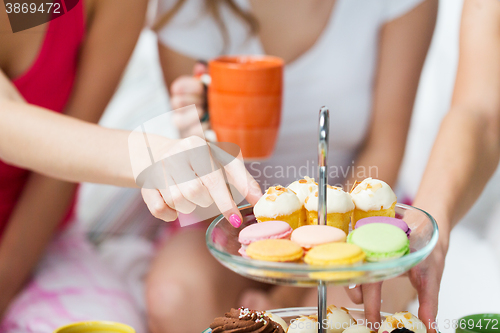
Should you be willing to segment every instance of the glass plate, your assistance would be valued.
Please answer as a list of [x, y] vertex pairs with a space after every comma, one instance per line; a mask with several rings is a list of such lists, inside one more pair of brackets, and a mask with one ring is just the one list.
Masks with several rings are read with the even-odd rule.
[[[271, 310], [267, 311], [275, 314], [279, 316], [289, 325], [291, 320], [299, 317], [302, 315], [306, 316], [313, 315], [317, 314], [317, 307], [296, 307], [294, 308], [288, 308]], [[348, 308], [349, 312], [358, 323], [359, 324], [364, 324], [365, 320], [364, 311], [363, 309], [354, 309]], [[381, 312], [381, 320], [384, 321], [387, 316], [392, 315], [388, 313]], [[209, 328], [201, 333], [210, 333], [211, 329]]]
[[435, 246], [438, 238], [438, 228], [436, 222], [429, 214], [422, 210], [414, 207], [398, 203], [395, 208], [396, 212], [396, 217], [404, 220], [412, 230], [410, 238], [410, 253], [400, 258], [379, 262], [364, 263], [346, 266], [313, 266], [302, 263], [286, 263], [262, 261], [243, 257], [238, 254], [239, 247], [238, 236], [241, 229], [256, 222], [253, 212], [253, 208], [249, 205], [239, 207], [243, 217], [243, 223], [239, 228], [235, 228], [221, 215], [214, 220], [207, 230], [206, 239], [208, 249], [217, 260], [226, 267], [239, 274], [252, 279], [267, 283], [309, 287], [317, 285], [319, 281], [324, 281], [328, 284], [341, 285], [370, 283], [384, 280], [395, 277], [404, 273], [427, 257]]

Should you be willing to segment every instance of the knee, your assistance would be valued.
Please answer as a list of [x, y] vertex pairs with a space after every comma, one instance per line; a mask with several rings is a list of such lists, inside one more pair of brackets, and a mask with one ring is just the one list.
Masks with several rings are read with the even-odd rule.
[[169, 327], [179, 319], [179, 314], [185, 313], [189, 305], [190, 295], [189, 297], [190, 289], [185, 282], [177, 280], [167, 280], [163, 281], [148, 283], [146, 287], [146, 299], [149, 325], [153, 332], [170, 332]]

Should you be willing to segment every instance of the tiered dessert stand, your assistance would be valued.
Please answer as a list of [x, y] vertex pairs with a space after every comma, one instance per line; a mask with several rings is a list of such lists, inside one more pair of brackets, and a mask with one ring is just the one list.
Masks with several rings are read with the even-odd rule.
[[[266, 283], [305, 287], [318, 286], [318, 308], [300, 308], [277, 310], [273, 312], [278, 315], [293, 316], [297, 312], [295, 316], [304, 315], [310, 315], [317, 312], [319, 323], [323, 323], [326, 316], [327, 303], [326, 290], [327, 285], [346, 286], [355, 284], [357, 285], [381, 281], [401, 275], [422, 261], [430, 254], [438, 239], [438, 228], [434, 219], [426, 212], [418, 208], [402, 204], [395, 204], [396, 217], [404, 220], [412, 230], [410, 238], [410, 253], [400, 258], [384, 261], [345, 266], [313, 266], [302, 263], [287, 263], [260, 261], [242, 257], [238, 253], [240, 246], [238, 235], [241, 229], [256, 222], [253, 212], [253, 208], [249, 205], [241, 206], [240, 210], [243, 217], [243, 223], [239, 228], [235, 228], [221, 215], [214, 220], [209, 227], [206, 234], [206, 241], [210, 252], [220, 263], [235, 272], [246, 277]], [[319, 195], [318, 224], [326, 224], [326, 214], [327, 162], [329, 131], [329, 110], [325, 107], [321, 107], [319, 115], [319, 139], [318, 152], [319, 156], [318, 177]], [[351, 314], [357, 319], [363, 316], [362, 310], [354, 310]], [[318, 325], [318, 333], [326, 333], [322, 325]]]

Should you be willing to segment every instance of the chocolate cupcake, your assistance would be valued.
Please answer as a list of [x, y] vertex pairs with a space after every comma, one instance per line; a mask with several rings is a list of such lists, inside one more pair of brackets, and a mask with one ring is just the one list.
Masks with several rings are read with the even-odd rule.
[[210, 327], [212, 329], [212, 333], [217, 333], [232, 332], [236, 333], [240, 332], [257, 333], [285, 333], [283, 327], [278, 323], [270, 319], [265, 312], [250, 310], [247, 308], [243, 308], [235, 309], [233, 308], [222, 317], [215, 318]]

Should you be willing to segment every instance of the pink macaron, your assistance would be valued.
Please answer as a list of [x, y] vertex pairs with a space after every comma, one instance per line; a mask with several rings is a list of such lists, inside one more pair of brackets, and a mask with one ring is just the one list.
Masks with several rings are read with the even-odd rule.
[[268, 221], [266, 222], [256, 223], [248, 226], [241, 230], [239, 234], [239, 241], [242, 245], [238, 252], [244, 257], [246, 257], [246, 250], [247, 246], [253, 242], [261, 240], [270, 239], [290, 239], [290, 236], [293, 230], [287, 222], [281, 221]]
[[323, 225], [306, 225], [298, 228], [293, 231], [291, 236], [291, 240], [307, 250], [319, 245], [334, 242], [345, 242], [346, 238], [346, 233], [342, 230], [331, 226]]

